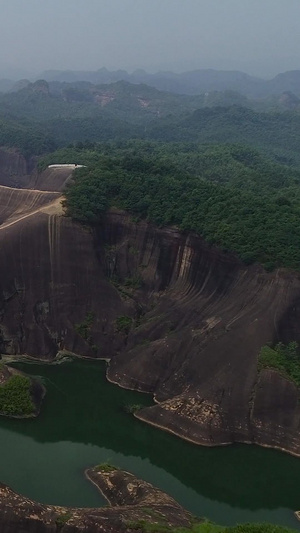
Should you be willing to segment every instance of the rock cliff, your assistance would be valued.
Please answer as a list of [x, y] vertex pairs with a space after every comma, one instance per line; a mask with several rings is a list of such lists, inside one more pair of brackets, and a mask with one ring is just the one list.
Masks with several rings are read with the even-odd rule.
[[286, 450], [300, 455], [300, 412], [298, 402], [299, 392], [293, 383], [270, 369], [258, 374], [257, 359], [260, 348], [268, 342], [300, 340], [299, 315], [300, 275], [284, 270], [267, 273], [257, 266], [246, 267], [233, 256], [208, 245], [197, 235], [183, 233], [174, 228], [156, 228], [145, 222], [135, 222], [125, 212], [111, 211], [97, 228], [91, 229], [78, 225], [63, 214], [58, 193], [71, 175], [65, 170], [31, 174], [29, 181], [35, 188], [27, 191], [0, 187], [0, 202], [8, 206], [2, 213], [0, 232], [1, 253], [0, 300], [0, 351], [8, 355], [26, 354], [39, 358], [53, 359], [60, 349], [83, 355], [111, 359], [108, 375], [109, 380], [122, 386], [152, 393], [158, 404], [136, 413], [139, 418], [199, 444], [220, 445], [235, 442], [253, 442]]
[[14, 187], [16, 186], [20, 187], [27, 186], [30, 174], [34, 167], [34, 160], [26, 160], [25, 157], [20, 154], [16, 151], [12, 149], [6, 149], [0, 147], [0, 169], [1, 185], [5, 185]]
[[153, 393], [159, 405], [138, 412], [137, 417], [199, 444], [210, 445], [228, 444], [234, 442], [252, 442], [287, 450], [296, 454], [300, 453], [298, 390], [293, 383], [271, 370], [265, 370], [258, 375], [257, 360], [260, 347], [269, 342], [299, 340], [298, 324], [300, 284], [299, 275], [282, 270], [269, 274], [256, 266], [247, 268], [234, 257], [207, 246], [198, 236], [181, 234], [175, 229], [156, 229], [144, 223], [134, 224], [127, 215], [110, 213], [104, 229], [104, 241], [114, 249], [114, 259], [110, 258], [111, 272], [119, 278], [141, 275], [141, 292], [147, 295], [143, 303], [145, 312], [130, 333], [125, 349], [112, 359], [108, 372], [108, 379], [123, 386]]
[[110, 533], [121, 531], [125, 533], [134, 530], [143, 531], [142, 523], [146, 523], [168, 530], [175, 527], [190, 527], [192, 523], [192, 516], [186, 511], [174, 500], [162, 491], [126, 472], [118, 470], [106, 471], [96, 467], [87, 471], [86, 476], [96, 485], [111, 506], [100, 508], [71, 508], [43, 505], [17, 494], [5, 485], [0, 484], [0, 515], [1, 533], [57, 533], [79, 533], [83, 532], [94, 533]]

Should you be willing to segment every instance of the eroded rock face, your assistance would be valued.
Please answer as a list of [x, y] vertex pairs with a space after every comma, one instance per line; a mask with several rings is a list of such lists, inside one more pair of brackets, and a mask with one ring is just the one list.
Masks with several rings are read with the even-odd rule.
[[[268, 342], [299, 340], [300, 275], [283, 270], [267, 274], [258, 266], [246, 267], [234, 257], [208, 245], [199, 237], [170, 228], [158, 229], [145, 222], [135, 223], [126, 213], [111, 211], [97, 230], [82, 227], [63, 215], [59, 193], [71, 175], [65, 170], [31, 175], [36, 187], [27, 192], [0, 187], [0, 202], [7, 207], [0, 226], [1, 261], [0, 266], [0, 351], [6, 354], [27, 354], [39, 358], [53, 359], [60, 349], [79, 354], [112, 359], [107, 378], [122, 386], [152, 393], [160, 404], [137, 413], [139, 418], [200, 444], [215, 445], [236, 442], [255, 442], [300, 454], [298, 391], [294, 384], [272, 371], [257, 372], [257, 358], [260, 348]], [[125, 318], [128, 325], [122, 329]]]
[[33, 169], [33, 161], [29, 161], [23, 156], [16, 151], [12, 149], [8, 150], [0, 147], [0, 179], [1, 185], [4, 185], [14, 187], [18, 187], [27, 186], [30, 174]]
[[55, 171], [50, 169], [41, 174], [33, 173], [30, 179], [36, 188], [23, 189], [0, 186], [0, 238], [1, 254], [0, 269], [2, 277], [0, 281], [0, 350], [4, 355], [27, 354], [34, 357], [52, 359], [60, 349], [91, 356], [109, 357], [123, 346], [125, 337], [116, 331], [115, 322], [118, 315], [135, 315], [135, 305], [133, 301], [124, 302], [118, 292], [107, 279], [104, 272], [104, 247], [98, 258], [95, 250], [93, 234], [89, 228], [83, 227], [64, 216], [61, 204], [61, 194], [52, 190], [60, 191], [71, 177], [70, 169], [63, 168]]
[[[131, 303], [123, 303], [118, 293], [111, 285], [104, 275], [93, 248], [93, 237], [89, 230], [73, 223], [70, 219], [51, 212], [55, 207], [52, 203], [49, 214], [44, 209], [25, 219], [22, 224], [16, 223], [0, 231], [1, 255], [0, 307], [3, 314], [0, 328], [1, 332], [1, 352], [9, 354], [27, 354], [40, 358], [54, 358], [59, 349], [63, 349], [84, 355], [108, 357], [118, 349], [123, 339], [115, 335], [114, 323], [118, 315], [134, 314]], [[85, 332], [84, 325], [88, 316], [92, 316], [92, 323]], [[82, 335], [78, 332], [83, 325]]]
[[102, 471], [99, 467], [86, 471], [87, 476], [97, 487], [106, 498], [110, 506], [101, 508], [69, 508], [43, 505], [17, 494], [4, 484], [0, 484], [0, 521], [1, 533], [55, 533], [59, 531], [63, 533], [100, 533], [110, 533], [121, 531], [125, 533], [137, 528], [138, 524], [142, 521], [153, 524], [157, 524], [172, 528], [179, 527], [190, 527], [192, 523], [192, 516], [181, 507], [178, 503], [165, 493], [127, 472], [116, 470], [109, 472]]
[[[111, 243], [115, 256], [110, 262], [116, 275], [122, 278], [137, 269], [142, 279], [143, 289], [151, 300], [145, 304], [148, 310], [141, 318], [140, 325], [131, 331], [126, 348], [112, 360], [108, 372], [108, 379], [123, 386], [153, 393], [159, 405], [139, 411], [137, 417], [199, 444], [209, 445], [228, 444], [234, 442], [254, 442], [300, 454], [298, 390], [292, 382], [271, 371], [257, 372], [257, 358], [261, 347], [269, 342], [299, 340], [299, 302], [300, 281], [298, 275], [283, 270], [268, 274], [258, 267], [247, 268], [231, 256], [209, 247], [197, 236], [183, 234], [173, 229], [158, 230], [144, 223], [132, 224], [129, 218], [119, 213], [110, 213], [104, 232], [104, 241]], [[132, 259], [129, 251], [133, 249], [138, 251]]]

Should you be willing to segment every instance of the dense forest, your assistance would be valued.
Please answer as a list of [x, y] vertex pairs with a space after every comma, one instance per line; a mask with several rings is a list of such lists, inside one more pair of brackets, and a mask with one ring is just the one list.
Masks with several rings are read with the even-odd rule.
[[202, 108], [181, 119], [174, 117], [167, 117], [151, 125], [148, 132], [149, 138], [166, 142], [183, 141], [205, 143], [209, 142], [220, 143], [240, 143], [249, 145], [261, 150], [274, 160], [289, 165], [300, 165], [299, 143], [300, 123], [300, 115], [291, 111], [283, 113], [269, 112], [257, 112], [244, 107], [233, 106], [227, 107]]
[[58, 146], [54, 140], [53, 136], [47, 134], [39, 124], [35, 124], [31, 121], [11, 118], [0, 114], [0, 146], [3, 146], [11, 148], [16, 148], [27, 157], [44, 154], [55, 150]]
[[[39, 81], [15, 92], [0, 95], [0, 115], [1, 127], [0, 144], [19, 148], [26, 155], [38, 155], [75, 142], [98, 142], [140, 139], [168, 142], [225, 143], [239, 143], [253, 146], [278, 162], [290, 165], [300, 165], [300, 157], [298, 148], [300, 140], [300, 113], [298, 108], [280, 107], [276, 106], [272, 98], [266, 102], [262, 100], [253, 102], [233, 91], [214, 91], [196, 96], [177, 95], [163, 92], [145, 85], [135, 85], [124, 82], [118, 82], [110, 85], [94, 86], [85, 82], [74, 84], [49, 84], [44, 81]], [[290, 97], [283, 101], [292, 101]]]
[[252, 109], [248, 99], [232, 91], [214, 92], [197, 96], [176, 95], [162, 92], [150, 87], [120, 82], [104, 86], [96, 86], [86, 83], [49, 85], [46, 81], [39, 81], [16, 92], [0, 95], [0, 144], [17, 148], [27, 156], [44, 154], [40, 167], [53, 162], [74, 162], [87, 164], [87, 168], [77, 172], [73, 185], [66, 192], [68, 212], [75, 218], [86, 223], [97, 223], [104, 211], [113, 205], [128, 210], [136, 217], [144, 218], [158, 225], [174, 225], [183, 230], [197, 232], [208, 242], [235, 253], [246, 263], [260, 262], [267, 269], [283, 266], [299, 270], [300, 262], [300, 231], [298, 222], [300, 206], [299, 186], [300, 174], [300, 115], [297, 109], [276, 111], [259, 111]]
[[[78, 163], [86, 166], [76, 170], [65, 191], [66, 214], [81, 223], [93, 228], [101, 225], [105, 213], [112, 207], [127, 210], [136, 222], [146, 220], [160, 227], [173, 226], [184, 232], [196, 232], [211, 246], [216, 245], [226, 253], [233, 253], [246, 265], [259, 263], [269, 272], [280, 266], [300, 271], [300, 151], [300, 110], [280, 108], [277, 99], [254, 103], [233, 91], [216, 92], [191, 97], [163, 93], [155, 89], [121, 82], [108, 86], [97, 87], [86, 84], [53, 84], [52, 88], [45, 82], [38, 82], [16, 92], [0, 95], [0, 145], [16, 148], [27, 157], [39, 156], [39, 171], [54, 163]], [[273, 368], [300, 386], [299, 347], [292, 341], [289, 345], [263, 346], [258, 358], [258, 369]], [[28, 395], [28, 383], [11, 382], [0, 394], [4, 412], [9, 412], [17, 403], [25, 413], [33, 410]], [[224, 530], [239, 533], [281, 532], [285, 530], [265, 525], [240, 526], [228, 528], [203, 525], [194, 527], [195, 533], [218, 533]], [[81, 338], [87, 339], [92, 318], [91, 312], [82, 323], [74, 326]], [[116, 330], [128, 333], [132, 318], [120, 315], [116, 321]]]
[[211, 244], [216, 244], [225, 250], [234, 252], [246, 263], [260, 262], [267, 270], [282, 266], [300, 269], [300, 230], [298, 221], [300, 210], [300, 171], [271, 161], [253, 149], [240, 145], [206, 145], [190, 143], [159, 143], [137, 140], [121, 143], [109, 143], [89, 146], [79, 145], [62, 149], [44, 159], [41, 166], [52, 163], [75, 161], [88, 167], [76, 171], [73, 183], [66, 191], [66, 203], [69, 215], [84, 223], [97, 224], [106, 210], [112, 206], [127, 210], [136, 217], [146, 219], [160, 226], [173, 225], [183, 230], [195, 231]]

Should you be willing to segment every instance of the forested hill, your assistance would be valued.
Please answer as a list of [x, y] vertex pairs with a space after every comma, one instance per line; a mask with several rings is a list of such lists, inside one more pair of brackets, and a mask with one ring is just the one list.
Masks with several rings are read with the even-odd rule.
[[197, 232], [208, 242], [234, 252], [246, 263], [259, 262], [269, 269], [281, 266], [300, 269], [300, 227], [299, 223], [300, 207], [300, 171], [289, 169], [285, 166], [273, 163], [254, 150], [241, 145], [205, 145], [174, 143], [167, 144], [136, 141], [126, 143], [99, 145], [86, 149], [70, 148], [61, 150], [48, 157], [43, 163], [76, 161], [87, 165], [86, 169], [77, 170], [73, 185], [66, 190], [66, 203], [69, 215], [84, 223], [98, 224], [105, 211], [112, 206], [126, 209], [136, 217], [144, 218], [158, 225], [174, 225], [184, 230]]
[[135, 138], [157, 140], [165, 142], [238, 143], [247, 144], [265, 152], [268, 156], [279, 162], [290, 165], [300, 165], [300, 156], [298, 148], [300, 143], [300, 114], [297, 109], [278, 112], [262, 112], [251, 109], [249, 101], [240, 95], [232, 92], [216, 93], [192, 97], [164, 93], [143, 85], [134, 85], [122, 82], [100, 87], [91, 86], [85, 83], [72, 87], [67, 84], [60, 85], [53, 93], [46, 82], [39, 81], [24, 88], [17, 92], [0, 96], [0, 117], [1, 123], [0, 144], [19, 148], [26, 155], [41, 154], [74, 142], [102, 142], [112, 140], [120, 141]]
[[0, 116], [0, 146], [2, 146], [17, 149], [23, 154], [28, 157], [35, 155], [40, 155], [55, 150], [58, 146], [52, 134], [45, 131], [42, 125], [32, 122], [34, 121], [11, 118], [4, 114]]
[[[181, 73], [167, 72], [159, 72], [151, 74], [139, 69], [130, 74], [124, 70], [110, 71], [104, 67], [96, 71], [46, 71], [42, 73], [40, 77], [45, 79], [50, 82], [77, 82], [82, 80], [96, 84], [104, 84], [123, 80], [133, 83], [144, 83], [161, 90], [194, 95], [210, 91], [215, 91], [234, 90], [246, 95], [253, 97], [261, 97], [273, 94], [279, 94], [285, 91], [292, 91], [300, 95], [300, 70], [289, 71], [279, 74], [272, 79], [268, 80], [252, 76], [240, 71], [236, 71], [209, 69], [200, 69]], [[6, 81], [3, 87], [7, 86], [7, 80], [3, 80]]]
[[51, 95], [47, 82], [40, 81], [15, 93], [0, 97], [0, 144], [17, 148], [27, 156], [43, 154], [74, 143], [76, 147], [69, 147], [49, 158], [48, 162], [75, 162], [88, 164], [88, 170], [83, 170], [75, 185], [67, 193], [69, 211], [75, 218], [93, 223], [111, 205], [122, 207], [159, 225], [172, 224], [189, 231], [196, 231], [208, 241], [235, 252], [246, 262], [260, 262], [267, 268], [285, 266], [298, 269], [300, 264], [299, 227], [300, 199], [299, 195], [300, 143], [300, 115], [297, 110], [281, 112], [259, 112], [244, 106], [231, 105], [194, 108], [200, 103], [200, 97], [190, 99], [162, 93], [151, 88], [117, 84], [86, 102], [85, 89], [81, 95], [67, 87], [67, 94]]
[[233, 106], [229, 107], [217, 107], [200, 109], [181, 119], [171, 116], [153, 124], [148, 129], [147, 137], [165, 142], [184, 141], [189, 141], [203, 143], [222, 143], [226, 142], [247, 144], [263, 151], [270, 157], [281, 163], [292, 165], [300, 165], [300, 153], [299, 149], [300, 131], [300, 114], [292, 112], [278, 113], [260, 113], [244, 107]]

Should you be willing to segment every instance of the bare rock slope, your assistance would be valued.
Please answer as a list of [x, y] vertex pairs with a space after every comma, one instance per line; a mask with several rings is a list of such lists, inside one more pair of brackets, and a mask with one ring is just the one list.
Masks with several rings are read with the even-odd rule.
[[[33, 171], [27, 182], [36, 184], [34, 189], [24, 190], [0, 188], [0, 202], [6, 210], [2, 209], [0, 231], [1, 254], [0, 299], [0, 350], [6, 354], [26, 354], [40, 358], [53, 359], [59, 350], [71, 351], [78, 354], [112, 359], [107, 378], [121, 386], [153, 393], [158, 404], [136, 413], [139, 418], [200, 444], [209, 445], [228, 444], [232, 442], [253, 442], [286, 450], [299, 456], [300, 447], [298, 391], [295, 384], [271, 369], [258, 373], [257, 359], [260, 348], [268, 342], [300, 340], [299, 316], [300, 280], [298, 274], [283, 270], [267, 273], [257, 266], [245, 267], [235, 257], [208, 246], [199, 236], [183, 233], [171, 228], [158, 229], [145, 222], [134, 223], [126, 213], [111, 211], [101, 225], [93, 231], [77, 224], [63, 215], [59, 194], [70, 175], [69, 170], [62, 169], [38, 175]], [[25, 181], [21, 164], [20, 182]]]
[[129, 335], [127, 345], [121, 353], [112, 359], [108, 372], [108, 379], [123, 386], [153, 393], [159, 405], [137, 412], [139, 418], [199, 444], [210, 445], [228, 444], [234, 442], [253, 442], [287, 450], [298, 455], [300, 447], [298, 390], [295, 384], [272, 370], [265, 370], [258, 374], [257, 358], [263, 344], [281, 341], [299, 340], [299, 310], [300, 280], [298, 275], [283, 270], [268, 274], [258, 267], [247, 268], [232, 257], [208, 246], [197, 236], [181, 234], [178, 230], [153, 228], [145, 223], [133, 224], [128, 216], [116, 213], [109, 215], [103, 241], [110, 242], [115, 256], [110, 262], [116, 275], [121, 278], [140, 272], [142, 287], [139, 291], [147, 295], [146, 312]]
[[161, 528], [190, 527], [192, 523], [192, 516], [181, 507], [178, 503], [165, 493], [127, 472], [116, 470], [106, 471], [99, 468], [89, 469], [86, 473], [87, 477], [92, 481], [105, 497], [110, 505], [102, 508], [71, 508], [43, 505], [17, 494], [5, 485], [0, 484], [0, 521], [2, 533], [57, 533], [79, 533], [83, 532], [94, 533], [110, 533], [121, 531], [125, 533], [135, 530], [143, 531], [142, 523], [147, 523]]

